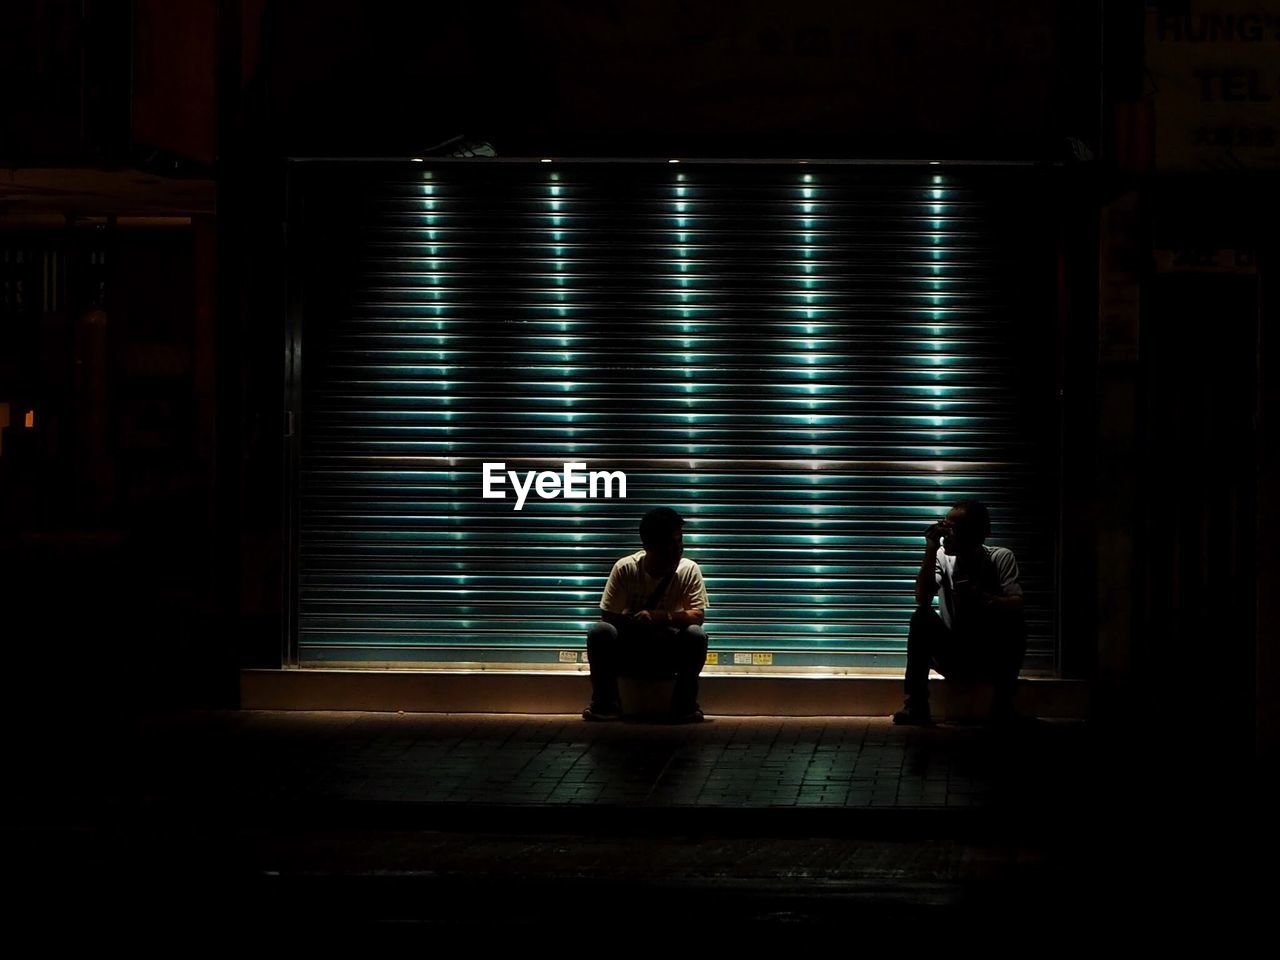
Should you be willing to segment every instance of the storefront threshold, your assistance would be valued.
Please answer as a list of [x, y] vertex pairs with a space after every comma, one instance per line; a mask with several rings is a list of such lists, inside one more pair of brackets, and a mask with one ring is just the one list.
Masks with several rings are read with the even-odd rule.
[[[377, 711], [429, 713], [578, 714], [590, 697], [587, 675], [578, 671], [494, 669], [472, 670], [306, 668], [273, 670], [249, 669], [241, 671], [241, 708], [259, 710]], [[745, 674], [709, 673], [702, 676], [699, 700], [707, 715], [738, 716], [886, 716], [902, 705], [902, 677], [893, 675]], [[1087, 719], [1090, 689], [1085, 681], [1024, 677], [1020, 681], [1016, 705], [1020, 712], [1041, 717]], [[931, 679], [931, 702], [934, 715], [940, 719], [981, 716], [987, 709], [991, 688], [983, 685], [936, 679]], [[632, 685], [636, 695], [652, 701], [653, 691]], [[623, 686], [624, 701], [630, 688]]]

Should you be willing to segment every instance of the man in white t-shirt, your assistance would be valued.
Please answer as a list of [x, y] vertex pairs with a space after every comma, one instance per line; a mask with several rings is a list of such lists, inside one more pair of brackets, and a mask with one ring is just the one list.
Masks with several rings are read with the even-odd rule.
[[683, 556], [683, 520], [672, 508], [660, 507], [647, 512], [639, 525], [643, 550], [620, 558], [613, 566], [600, 601], [601, 619], [589, 632], [587, 639], [593, 698], [582, 714], [585, 720], [617, 720], [622, 714], [616, 678], [620, 672], [633, 673], [659, 672], [676, 675], [671, 708], [672, 718], [680, 722], [698, 722], [704, 718], [697, 702], [698, 678], [707, 658], [707, 637], [703, 627], [708, 600], [705, 584], [698, 563]]
[[[931, 666], [945, 677], [993, 682], [992, 721], [1005, 722], [1015, 719], [1012, 704], [1026, 645], [1022, 590], [1015, 556], [1009, 548], [987, 546], [984, 542], [991, 530], [988, 510], [980, 500], [966, 500], [956, 503], [945, 519], [925, 530], [926, 550], [915, 582], [916, 609], [909, 626], [904, 707], [893, 715], [894, 723], [931, 725], [927, 679]], [[938, 613], [932, 611], [933, 594], [940, 593]]]

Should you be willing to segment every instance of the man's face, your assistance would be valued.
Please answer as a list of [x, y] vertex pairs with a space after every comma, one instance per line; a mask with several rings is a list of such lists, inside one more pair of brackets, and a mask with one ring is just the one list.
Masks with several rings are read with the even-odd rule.
[[951, 525], [951, 533], [944, 534], [942, 544], [944, 553], [949, 556], [963, 555], [971, 550], [977, 544], [969, 535], [965, 522], [965, 510], [953, 508], [947, 513], [946, 522]]
[[683, 537], [682, 530], [676, 530], [667, 540], [645, 545], [649, 573], [654, 576], [663, 576], [675, 570], [683, 554]]

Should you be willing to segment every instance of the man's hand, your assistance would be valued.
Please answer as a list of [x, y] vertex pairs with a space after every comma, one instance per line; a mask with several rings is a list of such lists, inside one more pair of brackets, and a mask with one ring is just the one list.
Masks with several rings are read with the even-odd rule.
[[635, 622], [663, 626], [682, 628], [692, 625], [699, 625], [703, 623], [705, 618], [704, 611], [700, 608], [688, 608], [669, 613], [663, 610], [643, 610], [637, 613], [634, 618]]
[[682, 628], [693, 625], [702, 625], [705, 621], [705, 613], [702, 608], [692, 607], [677, 611], [669, 616], [669, 622], [674, 626]]
[[629, 615], [602, 610], [600, 614], [602, 620], [620, 629], [624, 628], [631, 623], [633, 618]]
[[1003, 612], [1022, 609], [1023, 600], [1021, 596], [1007, 596], [989, 593], [970, 580], [959, 580], [954, 583], [954, 596], [957, 607], [962, 610], [992, 612]]
[[940, 545], [941, 539], [944, 535], [949, 535], [953, 532], [951, 526], [946, 520], [942, 520], [928, 527], [924, 532], [927, 546], [932, 547], [936, 547]]
[[986, 610], [1001, 611], [1008, 611], [1021, 610], [1024, 599], [1020, 596], [1006, 596], [980, 592], [979, 596], [982, 608]]

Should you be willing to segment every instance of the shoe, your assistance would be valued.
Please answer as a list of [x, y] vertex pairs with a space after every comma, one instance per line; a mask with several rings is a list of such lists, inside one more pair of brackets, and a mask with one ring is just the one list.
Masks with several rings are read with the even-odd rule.
[[610, 704], [602, 705], [592, 703], [582, 711], [583, 720], [601, 722], [616, 721], [622, 719], [622, 713], [619, 706]]
[[928, 705], [917, 707], [909, 699], [903, 707], [892, 715], [893, 724], [898, 725], [934, 726]]
[[704, 714], [698, 705], [694, 704], [691, 708], [673, 711], [670, 722], [677, 724], [696, 723], [702, 723], [705, 719]]

